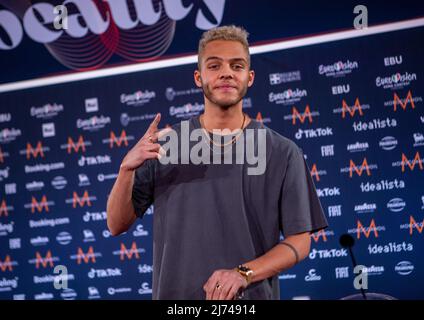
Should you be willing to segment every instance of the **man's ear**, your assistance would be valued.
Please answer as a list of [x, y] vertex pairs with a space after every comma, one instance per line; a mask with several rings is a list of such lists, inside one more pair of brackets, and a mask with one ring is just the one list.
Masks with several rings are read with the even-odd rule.
[[249, 76], [248, 87], [251, 87], [252, 86], [254, 82], [255, 74], [254, 70], [250, 70], [249, 72]]
[[197, 87], [201, 88], [202, 86], [200, 71], [199, 70], [195, 70], [194, 73], [194, 80]]

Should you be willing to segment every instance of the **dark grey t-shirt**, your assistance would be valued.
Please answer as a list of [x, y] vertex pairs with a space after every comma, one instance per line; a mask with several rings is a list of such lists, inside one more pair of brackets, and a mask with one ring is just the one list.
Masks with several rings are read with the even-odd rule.
[[[248, 175], [246, 170], [251, 164], [173, 164], [163, 165], [157, 160], [148, 160], [136, 170], [132, 198], [137, 216], [142, 217], [149, 206], [154, 203], [153, 228], [153, 299], [206, 299], [203, 286], [216, 269], [232, 269], [238, 265], [261, 256], [280, 242], [280, 233], [286, 236], [309, 231], [314, 232], [327, 226], [327, 222], [322, 210], [312, 179], [302, 153], [295, 143], [253, 119], [245, 129], [266, 129], [266, 171], [261, 175]], [[246, 299], [279, 299], [279, 286], [278, 275], [269, 279], [251, 284], [246, 290], [244, 295]], [[199, 117], [194, 117], [189, 120], [189, 129], [200, 128]], [[180, 136], [181, 122], [173, 127]]]

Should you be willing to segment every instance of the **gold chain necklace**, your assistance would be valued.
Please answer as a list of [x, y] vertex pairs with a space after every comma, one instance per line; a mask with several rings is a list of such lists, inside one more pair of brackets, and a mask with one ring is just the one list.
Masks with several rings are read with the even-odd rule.
[[207, 139], [215, 145], [221, 148], [234, 143], [235, 142], [236, 142], [243, 132], [243, 128], [245, 123], [245, 119], [246, 117], [244, 111], [243, 114], [243, 120], [241, 128], [238, 130], [241, 131], [228, 142], [223, 144], [220, 144], [211, 139], [208, 132], [205, 127], [202, 120], [202, 116], [199, 117], [199, 121]]

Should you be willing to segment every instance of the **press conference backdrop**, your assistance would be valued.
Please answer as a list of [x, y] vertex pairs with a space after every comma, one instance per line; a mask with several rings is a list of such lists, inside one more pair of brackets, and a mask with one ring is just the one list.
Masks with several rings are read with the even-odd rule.
[[[353, 249], [358, 263], [367, 266], [368, 291], [387, 294], [399, 299], [424, 299], [423, 227], [424, 220], [423, 159], [424, 134], [423, 89], [424, 23], [420, 19], [417, 24], [391, 24], [368, 33], [343, 32], [253, 49], [252, 65], [256, 72], [256, 80], [243, 102], [244, 112], [296, 142], [303, 150], [330, 226], [326, 231], [312, 235], [312, 247], [309, 257], [300, 264], [280, 275], [281, 299], [338, 299], [358, 292], [353, 285], [355, 275], [347, 250], [339, 246], [338, 238], [348, 232], [357, 242]], [[152, 223], [154, 207], [124, 235], [112, 238], [106, 226], [106, 202], [123, 157], [142, 135], [157, 112], [162, 112], [161, 126], [172, 124], [199, 114], [204, 110], [202, 91], [194, 86], [192, 76], [196, 64], [172, 62], [170, 66], [64, 83], [3, 92], [0, 96], [0, 299], [151, 299], [152, 255]], [[54, 289], [54, 269], [58, 266], [66, 266], [68, 289]]]

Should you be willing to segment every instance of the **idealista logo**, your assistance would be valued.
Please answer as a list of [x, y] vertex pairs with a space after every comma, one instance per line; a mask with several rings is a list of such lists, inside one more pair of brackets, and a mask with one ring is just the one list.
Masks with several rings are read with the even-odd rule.
[[368, 251], [370, 255], [374, 254], [378, 254], [397, 253], [409, 252], [413, 251], [413, 244], [411, 243], [406, 243], [404, 240], [403, 242], [399, 244], [395, 242], [391, 242], [385, 245], [376, 244], [372, 245], [370, 244], [368, 247]]
[[316, 164], [314, 163], [311, 168], [310, 172], [311, 176], [315, 178], [318, 183], [320, 180], [320, 176], [325, 175], [327, 174], [326, 170], [318, 170]]
[[272, 103], [278, 104], [287, 105], [299, 102], [302, 98], [307, 96], [307, 90], [303, 89], [296, 88], [294, 90], [290, 88], [282, 92], [276, 92], [278, 93], [271, 92], [269, 93], [268, 98], [269, 102]]
[[102, 142], [104, 144], [109, 144], [110, 149], [114, 148], [114, 146], [119, 147], [128, 146], [128, 141], [135, 140], [134, 136], [130, 135], [127, 136], [126, 130], [122, 130], [120, 134], [121, 135], [116, 135], [114, 131], [110, 131], [110, 135], [108, 139], [103, 139]]
[[376, 85], [377, 87], [381, 87], [381, 86], [385, 89], [401, 89], [406, 86], [410, 85], [411, 82], [417, 80], [417, 76], [415, 72], [411, 74], [407, 72], [403, 73], [404, 74], [398, 73], [394, 74], [388, 77], [377, 77], [376, 80]]
[[84, 131], [94, 132], [99, 130], [105, 127], [106, 125], [111, 123], [111, 118], [107, 116], [108, 117], [106, 117], [102, 115], [98, 116], [96, 115], [86, 119], [77, 119], [76, 123], [76, 127], [77, 129], [81, 129]]
[[372, 219], [369, 225], [370, 226], [364, 226], [360, 220], [357, 220], [357, 228], [349, 229], [348, 232], [350, 234], [355, 234], [355, 232], [357, 236], [357, 240], [361, 238], [361, 234], [365, 235], [366, 238], [369, 238], [372, 233], [376, 239], [377, 238], [379, 237], [379, 232], [384, 231], [386, 230], [385, 226], [377, 226], [374, 219]]
[[296, 126], [297, 119], [299, 119], [300, 123], [304, 123], [307, 118], [309, 122], [310, 123], [314, 122], [313, 121], [312, 117], [315, 117], [320, 115], [319, 111], [315, 111], [311, 112], [309, 104], [308, 106], [307, 104], [303, 113], [300, 113], [294, 105], [292, 108], [292, 113], [293, 114], [284, 116], [284, 120], [292, 120], [292, 124]]
[[79, 265], [84, 262], [85, 264], [92, 263], [96, 263], [96, 258], [102, 257], [102, 253], [97, 252], [96, 253], [91, 245], [87, 250], [85, 253], [81, 247], [78, 248], [77, 253], [78, 254], [72, 255], [69, 257], [73, 260], [77, 260], [77, 264]]
[[333, 109], [333, 113], [335, 114], [340, 113], [342, 114], [342, 118], [344, 119], [346, 118], [346, 114], [349, 114], [351, 118], [355, 116], [355, 115], [357, 111], [359, 116], [363, 116], [363, 110], [365, 110], [370, 109], [370, 105], [366, 104], [361, 104], [358, 97], [356, 99], [353, 106], [349, 106], [345, 99], [342, 100], [342, 107], [340, 108]]
[[359, 68], [359, 65], [357, 61], [352, 61], [348, 60], [344, 62], [343, 61], [339, 61], [329, 65], [319, 65], [318, 69], [318, 73], [321, 75], [325, 75], [327, 77], [333, 77], [335, 78], [339, 77], [343, 77], [348, 74], [349, 74], [354, 70]]
[[134, 93], [130, 94], [121, 94], [120, 99], [121, 103], [126, 105], [129, 106], [142, 106], [145, 104], [149, 103], [152, 99], [156, 98], [156, 93], [153, 91], [146, 90], [142, 91], [143, 90], [139, 90]]
[[367, 182], [366, 184], [362, 183], [361, 182], [360, 189], [361, 187], [361, 192], [366, 192], [383, 191], [395, 189], [402, 189], [406, 186], [404, 181], [395, 179], [396, 180], [382, 180], [379, 182], [375, 183]]
[[[50, 104], [50, 103], [40, 107], [31, 107], [30, 112], [31, 117], [34, 117], [38, 119], [49, 119], [54, 117], [58, 115], [59, 113], [64, 111], [64, 108], [62, 104], [55, 104], [57, 103]], [[1, 40], [0, 42], [0, 49], [1, 47]]]
[[92, 146], [91, 141], [85, 141], [83, 136], [81, 135], [77, 138], [79, 139], [75, 142], [72, 137], [68, 137], [68, 139], [67, 144], [63, 144], [59, 147], [62, 149], [67, 149], [67, 153], [70, 154], [73, 152], [77, 153], [81, 150], [83, 152], [87, 151], [86, 150], [86, 146]]
[[413, 91], [409, 90], [405, 98], [406, 99], [401, 99], [397, 93], [395, 91], [393, 100], [388, 101], [384, 102], [384, 106], [389, 107], [393, 106], [393, 111], [395, 112], [397, 111], [397, 107], [400, 106], [405, 112], [407, 108], [409, 104], [410, 105], [410, 109], [415, 109], [415, 104], [423, 101], [422, 97], [421, 96], [417, 96], [413, 97], [411, 92]]
[[33, 196], [32, 195], [31, 202], [31, 203], [24, 204], [24, 208], [29, 209], [31, 209], [31, 213], [35, 213], [37, 209], [38, 214], [39, 213], [40, 213], [44, 210], [45, 212], [49, 212], [49, 207], [53, 206], [56, 204], [52, 201], [48, 201], [46, 195], [43, 195], [41, 199], [42, 200], [38, 200]]
[[352, 126], [354, 130], [354, 132], [359, 132], [364, 131], [381, 129], [397, 127], [397, 123], [396, 119], [391, 118], [393, 119], [387, 117], [386, 119], [372, 119], [371, 121], [367, 122], [363, 122], [361, 121], [357, 122], [353, 122]]

